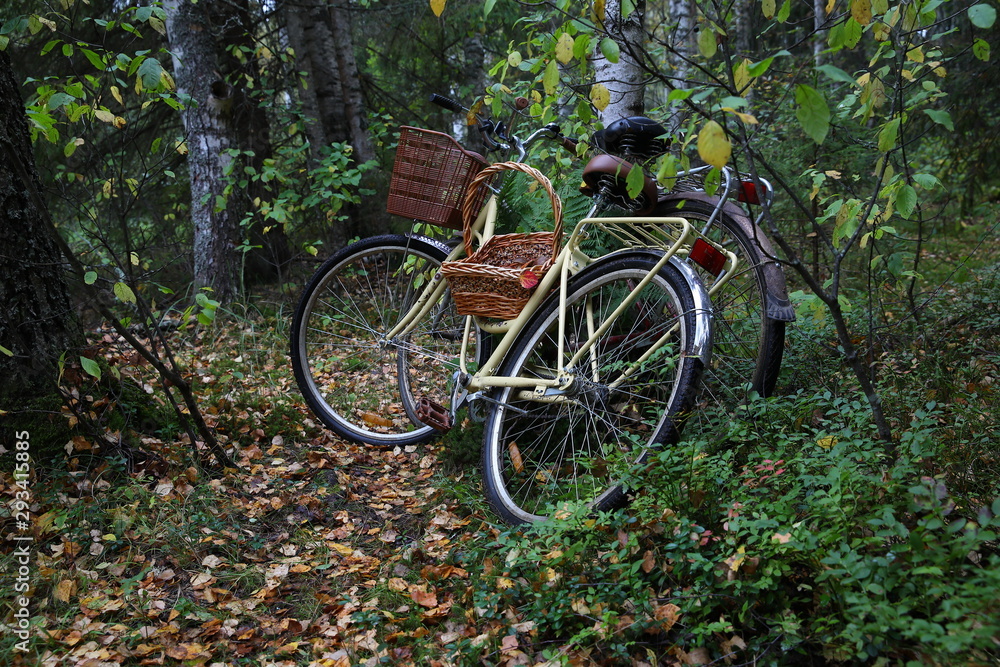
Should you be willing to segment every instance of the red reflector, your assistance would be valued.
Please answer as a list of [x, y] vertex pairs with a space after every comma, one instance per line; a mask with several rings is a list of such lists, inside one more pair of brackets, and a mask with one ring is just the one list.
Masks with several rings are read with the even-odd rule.
[[751, 181], [740, 181], [741, 187], [737, 194], [738, 201], [744, 202], [749, 204], [756, 205], [760, 204], [760, 198], [755, 184]]
[[699, 237], [692, 246], [689, 256], [689, 258], [714, 276], [718, 276], [725, 265], [727, 256]]

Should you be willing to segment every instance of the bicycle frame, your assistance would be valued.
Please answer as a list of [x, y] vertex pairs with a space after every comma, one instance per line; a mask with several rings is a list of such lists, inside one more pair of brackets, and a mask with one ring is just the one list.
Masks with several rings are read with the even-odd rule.
[[[694, 239], [704, 237], [684, 218], [633, 217], [603, 218], [587, 217], [578, 223], [550, 269], [545, 274], [519, 315], [515, 319], [497, 323], [477, 318], [467, 317], [459, 363], [461, 388], [480, 397], [483, 390], [505, 387], [520, 388], [519, 397], [541, 402], [565, 401], [564, 391], [571, 386], [585, 359], [599, 339], [635, 301], [641, 292], [668, 262], [674, 261], [692, 286], [699, 318], [695, 346], [706, 362], [711, 350], [710, 295], [703, 287], [692, 269], [674, 258], [686, 255]], [[565, 352], [566, 304], [569, 277], [600, 258], [592, 258], [581, 249], [580, 243], [598, 229], [617, 239], [623, 247], [615, 252], [642, 250], [654, 251], [659, 258], [656, 264], [600, 326], [588, 325], [588, 337], [574, 353], [568, 362], [564, 362]], [[521, 331], [553, 289], [559, 289], [558, 351], [555, 377], [550, 379], [499, 376], [494, 374]], [[412, 307], [386, 335], [384, 341], [394, 341], [406, 336], [426, 317], [445, 294], [448, 284], [438, 270]], [[492, 354], [476, 372], [470, 372], [466, 361], [474, 319], [482, 331], [503, 335]], [[484, 240], [493, 234], [498, 205], [494, 195], [488, 201], [472, 227]], [[614, 387], [625, 381], [677, 331], [676, 323], [639, 359], [623, 369], [620, 376], [609, 384]], [[736, 271], [739, 262], [735, 254], [707, 240], [726, 257], [723, 272], [713, 286], [712, 293], [721, 288]], [[457, 259], [465, 252], [461, 243], [449, 255], [446, 261]], [[596, 367], [591, 367], [591, 373], [596, 375]]]

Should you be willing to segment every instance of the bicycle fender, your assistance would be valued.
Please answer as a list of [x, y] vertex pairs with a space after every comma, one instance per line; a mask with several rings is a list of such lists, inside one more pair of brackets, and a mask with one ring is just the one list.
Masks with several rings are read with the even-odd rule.
[[[443, 241], [422, 235], [413, 233], [406, 233], [404, 236], [424, 242], [435, 247], [443, 252], [447, 255], [454, 249], [454, 247]], [[455, 246], [459, 242], [461, 242], [461, 237], [453, 237], [448, 241], [455, 241]]]
[[[761, 230], [746, 214], [741, 208], [731, 202], [726, 202], [722, 210], [740, 226], [748, 237], [754, 240], [757, 245], [762, 257], [768, 259], [764, 266], [764, 276], [767, 292], [765, 315], [772, 320], [788, 322], [793, 322], [796, 318], [794, 308], [789, 300], [784, 272], [779, 262], [775, 259], [777, 256], [771, 243]], [[695, 200], [706, 204], [714, 208], [718, 205], [719, 198], [698, 192], [678, 192], [661, 196], [658, 201], [658, 206], [672, 202], [680, 203], [687, 200]]]
[[692, 351], [703, 363], [707, 367], [710, 361], [713, 347], [713, 325], [714, 311], [707, 291], [701, 279], [690, 264], [675, 257], [671, 257], [669, 261], [681, 274], [690, 287], [694, 299], [696, 316], [694, 341], [692, 347]]

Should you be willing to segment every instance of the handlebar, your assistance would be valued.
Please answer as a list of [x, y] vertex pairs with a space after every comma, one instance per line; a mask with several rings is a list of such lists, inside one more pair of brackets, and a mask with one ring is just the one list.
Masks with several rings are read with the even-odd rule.
[[[514, 103], [514, 111], [510, 120], [506, 125], [502, 122], [475, 116], [476, 124], [480, 132], [483, 143], [487, 151], [517, 151], [517, 162], [523, 161], [530, 146], [540, 139], [554, 140], [569, 151], [575, 152], [578, 141], [562, 135], [558, 123], [551, 123], [535, 131], [523, 140], [511, 133], [519, 116], [518, 112], [522, 111], [530, 106], [530, 101], [523, 97], [516, 97]], [[431, 94], [429, 101], [449, 111], [468, 114], [470, 110], [455, 100], [438, 94]]]

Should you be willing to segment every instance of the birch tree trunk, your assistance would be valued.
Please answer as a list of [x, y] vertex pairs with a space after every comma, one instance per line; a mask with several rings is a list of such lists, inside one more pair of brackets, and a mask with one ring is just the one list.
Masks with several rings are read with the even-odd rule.
[[606, 86], [610, 94], [610, 103], [600, 114], [600, 119], [606, 125], [621, 118], [643, 114], [644, 108], [644, 89], [643, 72], [637, 57], [642, 53], [644, 36], [643, 24], [645, 0], [637, 0], [635, 7], [626, 17], [622, 13], [622, 0], [606, 0], [603, 27], [607, 35], [619, 45], [619, 57], [616, 63], [602, 55], [594, 62], [596, 82]]
[[174, 76], [179, 94], [190, 98], [181, 115], [186, 134], [187, 156], [191, 195], [191, 218], [194, 231], [193, 250], [193, 274], [196, 288], [209, 287], [213, 292], [212, 297], [225, 304], [235, 298], [239, 283], [239, 259], [237, 247], [241, 215], [228, 204], [224, 195], [224, 172], [232, 158], [226, 151], [236, 147], [231, 138], [230, 122], [233, 102], [232, 87], [220, 78], [217, 69], [216, 46], [210, 18], [211, 0], [203, 0], [196, 4], [190, 0], [167, 0], [163, 3], [167, 13], [167, 34], [174, 60]]
[[814, 59], [817, 66], [823, 64], [824, 59], [823, 52], [826, 48], [826, 42], [823, 36], [823, 30], [826, 20], [824, 0], [813, 0], [814, 16], [814, 33], [812, 36]]

